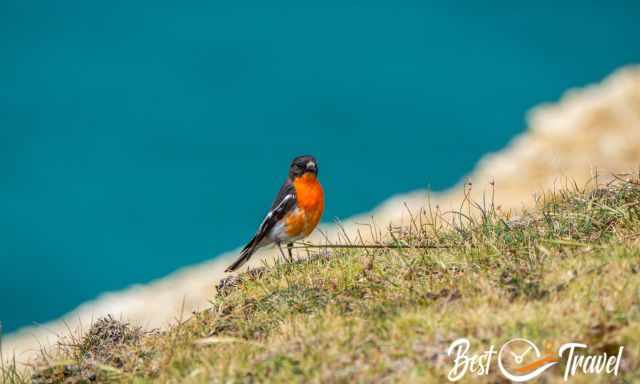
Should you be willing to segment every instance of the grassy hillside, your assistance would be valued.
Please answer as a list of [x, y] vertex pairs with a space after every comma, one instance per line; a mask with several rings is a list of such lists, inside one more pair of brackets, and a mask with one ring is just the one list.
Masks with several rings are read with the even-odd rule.
[[[165, 332], [142, 330], [109, 318], [99, 320], [84, 336], [66, 338], [54, 354], [45, 356], [28, 373], [19, 373], [11, 366], [4, 366], [2, 378], [7, 382], [35, 381], [39, 383], [96, 381], [239, 382], [389, 382], [414, 380], [444, 382], [453, 363], [446, 353], [450, 343], [461, 336], [470, 339], [474, 352], [500, 345], [513, 337], [524, 337], [553, 348], [570, 341], [579, 341], [589, 345], [588, 353], [616, 352], [619, 344], [625, 346], [619, 381], [640, 381], [640, 185], [636, 180], [617, 180], [607, 185], [583, 190], [574, 186], [540, 196], [531, 210], [513, 218], [492, 203], [490, 196], [482, 203], [463, 201], [459, 213], [441, 213], [435, 207], [412, 213], [411, 226], [394, 228], [361, 227], [376, 243], [390, 245], [386, 248], [343, 248], [298, 250], [309, 257], [291, 264], [277, 263], [223, 282], [208, 311], [187, 315]], [[611, 381], [612, 377], [576, 375], [570, 382]], [[548, 381], [562, 381], [562, 368], [548, 370], [542, 377]], [[494, 382], [504, 380], [494, 365], [489, 375], [478, 380]], [[344, 243], [359, 244], [358, 239], [345, 239]], [[479, 379], [468, 374], [468, 381]]]

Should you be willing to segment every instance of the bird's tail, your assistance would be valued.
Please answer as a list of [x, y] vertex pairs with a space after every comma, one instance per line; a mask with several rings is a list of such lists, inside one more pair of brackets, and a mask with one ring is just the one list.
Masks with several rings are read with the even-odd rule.
[[242, 250], [238, 259], [225, 270], [225, 272], [232, 272], [236, 270], [246, 263], [250, 259], [252, 255], [255, 251], [259, 243], [258, 236], [254, 236], [251, 240]]

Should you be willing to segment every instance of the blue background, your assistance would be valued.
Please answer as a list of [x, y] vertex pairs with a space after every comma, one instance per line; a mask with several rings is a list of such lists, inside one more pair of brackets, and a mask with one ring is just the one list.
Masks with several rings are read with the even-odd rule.
[[602, 3], [539, 1], [525, 5], [512, 2], [391, 1], [387, 2], [280, 2], [268, 8], [255, 1], [173, 3], [157, 1], [121, 2], [68, 1], [50, 2], [1, 0], [0, 5], [0, 318], [6, 330], [55, 318], [100, 293], [161, 277], [181, 266], [199, 262], [242, 244], [255, 230], [285, 176], [291, 157], [308, 152], [317, 156], [327, 197], [325, 221], [369, 210], [390, 195], [428, 186], [437, 190], [453, 185], [486, 152], [498, 150], [525, 127], [524, 112], [537, 103], [556, 100], [567, 88], [596, 82], [620, 66], [640, 59], [639, 2]]

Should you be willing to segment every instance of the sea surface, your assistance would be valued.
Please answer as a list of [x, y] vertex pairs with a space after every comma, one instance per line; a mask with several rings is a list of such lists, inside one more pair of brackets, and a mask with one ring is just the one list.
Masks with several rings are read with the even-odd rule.
[[0, 318], [5, 332], [56, 318], [101, 293], [159, 278], [183, 266], [200, 262], [241, 245], [252, 235], [284, 178], [292, 156], [310, 153], [317, 157], [327, 200], [324, 221], [364, 212], [394, 194], [424, 187], [442, 191], [468, 173], [483, 154], [500, 149], [526, 128], [525, 113], [532, 105], [557, 100], [566, 89], [598, 81], [620, 66], [640, 61], [640, 2], [601, 3], [540, 1], [527, 3], [423, 1], [357, 2], [336, 1], [267, 3], [256, 1], [174, 3], [159, 1], [120, 2], [2, 0], [0, 4]]

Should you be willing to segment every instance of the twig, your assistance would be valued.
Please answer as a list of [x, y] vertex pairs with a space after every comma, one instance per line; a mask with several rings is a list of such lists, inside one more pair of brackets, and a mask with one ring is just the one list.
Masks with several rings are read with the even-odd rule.
[[396, 245], [391, 245], [373, 244], [369, 245], [363, 244], [356, 244], [352, 245], [346, 244], [336, 244], [322, 245], [310, 244], [302, 243], [302, 245], [293, 247], [294, 249], [305, 248], [356, 248], [379, 249], [413, 249], [411, 248], [420, 249], [445, 249], [452, 248], [451, 246], [437, 245], [404, 245], [400, 244]]

